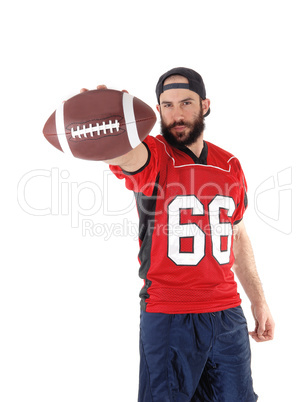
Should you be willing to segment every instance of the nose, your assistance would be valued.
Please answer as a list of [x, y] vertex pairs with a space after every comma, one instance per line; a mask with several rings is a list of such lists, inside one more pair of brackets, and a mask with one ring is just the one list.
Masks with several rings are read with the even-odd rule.
[[184, 118], [184, 116], [182, 108], [179, 106], [175, 106], [173, 110], [173, 120], [176, 122], [182, 121]]

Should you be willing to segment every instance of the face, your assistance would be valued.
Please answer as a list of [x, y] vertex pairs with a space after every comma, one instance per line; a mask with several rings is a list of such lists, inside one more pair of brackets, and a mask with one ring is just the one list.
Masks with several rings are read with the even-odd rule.
[[[198, 138], [203, 135], [204, 127], [204, 115], [208, 109], [209, 105], [209, 100], [202, 100], [198, 94], [190, 90], [180, 88], [182, 89], [171, 89], [162, 93], [160, 99], [160, 104], [157, 108], [161, 116], [161, 127], [162, 133], [166, 140], [172, 145], [190, 145], [197, 141]], [[172, 83], [188, 83], [188, 81], [185, 77], [179, 76], [172, 76], [167, 79], [164, 84], [166, 85]]]

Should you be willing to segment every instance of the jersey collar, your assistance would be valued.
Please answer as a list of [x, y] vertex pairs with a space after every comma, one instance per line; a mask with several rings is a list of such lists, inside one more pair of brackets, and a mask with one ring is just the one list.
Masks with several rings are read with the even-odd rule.
[[203, 141], [203, 148], [199, 157], [198, 157], [186, 146], [177, 146], [176, 148], [180, 150], [190, 156], [193, 160], [195, 164], [200, 164], [207, 165], [208, 146], [207, 145], [205, 141]]

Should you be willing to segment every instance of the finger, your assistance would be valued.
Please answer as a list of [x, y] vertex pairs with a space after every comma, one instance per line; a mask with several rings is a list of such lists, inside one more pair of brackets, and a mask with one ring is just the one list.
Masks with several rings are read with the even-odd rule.
[[264, 340], [265, 328], [265, 323], [260, 323], [262, 324], [259, 324], [257, 332], [258, 337], [263, 340]]
[[274, 328], [270, 328], [267, 332], [268, 332], [268, 336], [271, 340], [274, 339]]
[[252, 331], [254, 332], [249, 332], [249, 335], [257, 342], [264, 342], [269, 341], [273, 339], [274, 338], [268, 335], [264, 335], [260, 337], [257, 333], [258, 332]]
[[264, 336], [265, 340], [273, 340], [274, 338], [274, 331], [271, 329], [266, 330], [263, 334], [263, 338]]
[[80, 93], [82, 93], [88, 91], [88, 89], [84, 88], [83, 87], [80, 91]]
[[257, 332], [249, 332], [249, 334], [256, 342], [260, 342], [260, 341], [256, 333]]
[[126, 93], [130, 93], [126, 90], [122, 90], [122, 92]]
[[99, 85], [98, 84], [97, 89], [107, 89], [107, 86], [105, 85]]
[[249, 333], [249, 334], [254, 340], [255, 341], [259, 343], [259, 342], [263, 342], [266, 340], [264, 339], [260, 339], [257, 333], [253, 332], [254, 333]]

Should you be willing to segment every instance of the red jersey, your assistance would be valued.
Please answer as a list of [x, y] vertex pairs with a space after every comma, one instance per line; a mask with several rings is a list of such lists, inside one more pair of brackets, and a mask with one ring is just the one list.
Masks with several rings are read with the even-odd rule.
[[156, 137], [148, 136], [143, 143], [148, 148], [148, 159], [145, 165], [135, 173], [124, 172], [119, 166], [109, 166], [118, 178], [125, 179], [126, 187], [135, 193], [139, 219], [140, 266], [139, 275], [145, 282], [140, 294], [142, 308], [147, 311], [173, 314], [178, 313], [193, 313], [214, 312], [238, 306], [241, 302], [231, 268], [234, 262], [233, 247], [233, 226], [239, 223], [247, 206], [246, 181], [239, 162], [233, 155], [206, 141], [199, 158], [187, 147], [174, 147], [168, 144], [160, 134]]

